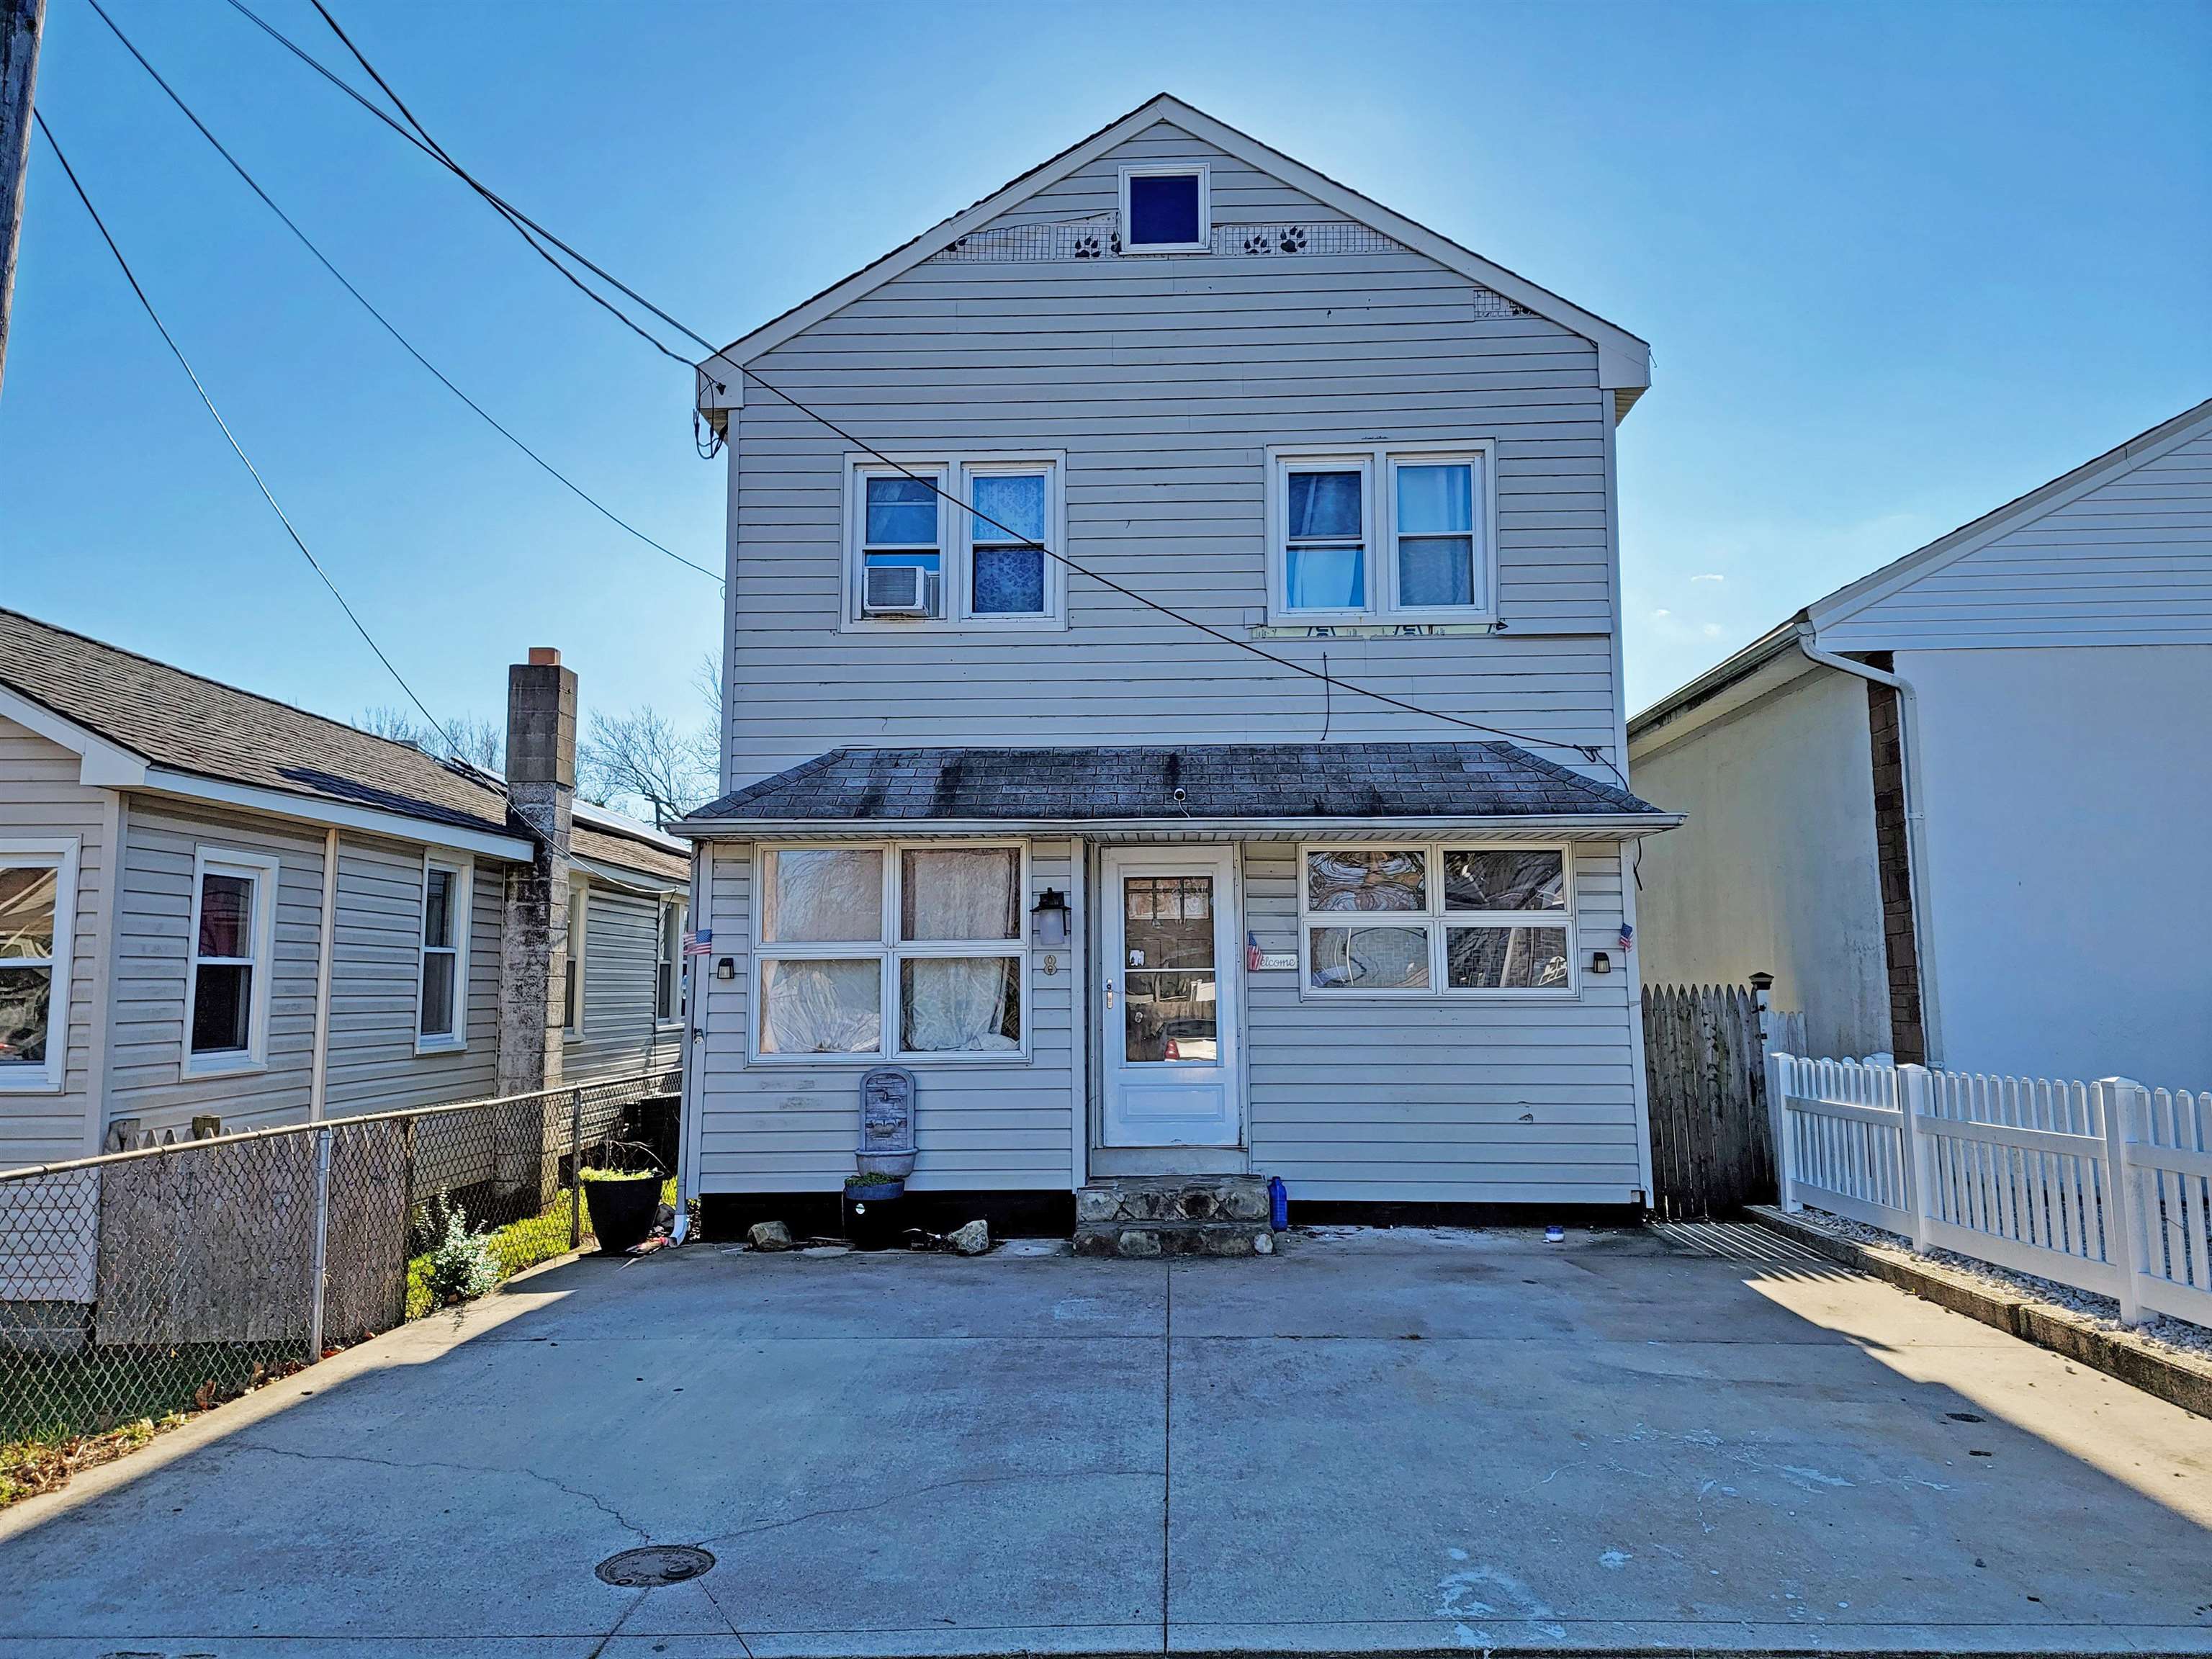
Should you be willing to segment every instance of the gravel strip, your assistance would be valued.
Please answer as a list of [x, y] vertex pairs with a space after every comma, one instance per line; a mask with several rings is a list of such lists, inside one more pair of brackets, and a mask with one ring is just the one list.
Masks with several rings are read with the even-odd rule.
[[1807, 1206], [1805, 1215], [1816, 1218], [1823, 1229], [1859, 1243], [1893, 1249], [1946, 1267], [1990, 1285], [2071, 1313], [2106, 1330], [2130, 1333], [2154, 1346], [2200, 1358], [2212, 1358], [2212, 1329], [2164, 1315], [2154, 1315], [2144, 1325], [2131, 1327], [2121, 1324], [2113, 1298], [2032, 1275], [2011, 1271], [1946, 1249], [1916, 1250], [1910, 1238]]

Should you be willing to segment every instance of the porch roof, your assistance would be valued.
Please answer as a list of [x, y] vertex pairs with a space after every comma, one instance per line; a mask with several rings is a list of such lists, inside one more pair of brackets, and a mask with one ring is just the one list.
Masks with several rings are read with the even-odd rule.
[[936, 834], [959, 828], [1144, 826], [1154, 830], [1420, 826], [1577, 829], [1610, 835], [1648, 834], [1680, 821], [1615, 785], [1591, 779], [1507, 742], [1245, 744], [1124, 747], [839, 749], [728, 794], [672, 826], [674, 833], [704, 839], [808, 829], [827, 832], [897, 829]]

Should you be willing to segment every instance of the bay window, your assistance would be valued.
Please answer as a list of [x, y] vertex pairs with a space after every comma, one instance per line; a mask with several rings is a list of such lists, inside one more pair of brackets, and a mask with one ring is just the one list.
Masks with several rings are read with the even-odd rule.
[[1325, 624], [1494, 622], [1493, 445], [1480, 441], [1450, 447], [1384, 446], [1341, 452], [1270, 451], [1268, 508], [1269, 611], [1272, 621]]
[[1571, 850], [1564, 847], [1430, 845], [1306, 847], [1301, 849], [1300, 904], [1304, 990], [1308, 995], [1570, 994], [1575, 991]]
[[264, 1064], [277, 861], [262, 855], [203, 847], [197, 850], [189, 933], [190, 955], [186, 988], [185, 1026], [188, 1041], [183, 1073], [186, 1077], [258, 1067]]
[[886, 847], [770, 847], [761, 853], [755, 1051], [760, 1056], [969, 1058], [1018, 1056], [1024, 1053], [1027, 951], [1024, 929], [1026, 858], [1020, 845], [932, 844]]
[[64, 1081], [70, 963], [78, 844], [71, 841], [0, 841], [0, 1091], [58, 1091]]

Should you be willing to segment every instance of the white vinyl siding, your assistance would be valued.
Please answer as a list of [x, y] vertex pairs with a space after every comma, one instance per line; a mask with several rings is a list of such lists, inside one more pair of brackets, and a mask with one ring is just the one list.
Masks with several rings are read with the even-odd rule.
[[362, 1114], [489, 1096], [495, 1091], [502, 872], [498, 865], [476, 865], [467, 907], [463, 1000], [466, 1045], [424, 1050], [416, 1030], [424, 859], [419, 848], [348, 835], [340, 839], [337, 932], [333, 948], [326, 1109], [332, 1115]]
[[[1624, 1204], [1642, 1182], [1629, 973], [1586, 976], [1571, 996], [1357, 995], [1302, 997], [1296, 973], [1265, 971], [1247, 975], [1251, 1167], [1284, 1178], [1296, 1200]], [[1243, 850], [1246, 925], [1267, 952], [1294, 950], [1299, 926], [1299, 860], [1293, 843], [1249, 842]], [[1620, 924], [1620, 856], [1613, 844], [1583, 844], [1574, 848], [1574, 919], [1584, 941], [1612, 941]]]
[[[1494, 446], [1496, 599], [1506, 633], [1267, 639], [1266, 648], [1401, 698], [1540, 737], [1609, 746], [1617, 739], [1606, 485], [1612, 394], [1598, 388], [1595, 347], [1535, 316], [1491, 315], [1467, 279], [1404, 250], [1370, 253], [922, 264], [761, 358], [760, 374], [887, 453], [923, 455], [1062, 452], [1066, 553], [1075, 561], [1243, 639], [1267, 623], [1267, 448]], [[735, 563], [729, 605], [736, 695], [728, 700], [728, 786], [738, 787], [843, 744], [1075, 744], [1315, 740], [1328, 717], [1331, 739], [1451, 738], [1455, 729], [1302, 680], [1078, 576], [1067, 582], [1066, 628], [991, 635], [926, 626], [842, 628], [850, 444], [774, 398], [757, 393], [732, 415]], [[1216, 223], [1340, 217], [1164, 125], [1131, 141], [1008, 215], [1009, 224], [1118, 210], [1120, 166], [1157, 160], [1207, 159]]]
[[2212, 432], [2201, 423], [2194, 434], [2047, 510], [2020, 521], [1958, 559], [1936, 562], [1906, 584], [1820, 628], [1820, 646], [1837, 652], [2081, 645], [2212, 645]]
[[[714, 930], [714, 953], [698, 986], [706, 1000], [703, 1106], [697, 1139], [699, 1180], [708, 1192], [832, 1191], [852, 1172], [859, 1125], [859, 1081], [880, 1056], [793, 1063], [774, 1055], [753, 1060], [747, 1049], [755, 1010], [752, 965], [756, 936], [756, 848], [745, 844], [714, 844], [707, 881], [711, 910], [696, 925]], [[975, 1056], [921, 1055], [900, 1060], [917, 1078], [917, 1166], [911, 1185], [919, 1190], [1067, 1190], [1079, 1127], [1074, 1095], [1071, 957], [1062, 950], [1050, 975], [1034, 963], [1022, 1018], [1030, 1053]], [[1066, 841], [1031, 842], [1020, 911], [1024, 933], [1036, 895], [1048, 886], [1067, 893], [1075, 882]], [[711, 965], [727, 956], [738, 964], [732, 981], [717, 978]]]
[[0, 719], [0, 841], [70, 842], [76, 847], [75, 917], [66, 952], [70, 993], [66, 1027], [50, 1033], [49, 1041], [62, 1054], [61, 1087], [29, 1092], [0, 1092], [0, 1169], [76, 1158], [94, 1149], [94, 1057], [100, 987], [99, 966], [110, 899], [112, 848], [106, 843], [107, 796], [78, 783], [79, 757], [11, 722]]
[[682, 1029], [664, 1024], [655, 1018], [655, 990], [659, 957], [661, 900], [659, 894], [616, 887], [599, 880], [586, 889], [588, 943], [584, 955], [581, 999], [583, 1029], [563, 1047], [562, 1075], [566, 1082], [583, 1082], [680, 1063]]
[[[194, 1114], [215, 1114], [228, 1130], [301, 1121], [307, 1115], [312, 1070], [325, 848], [323, 835], [312, 828], [233, 812], [194, 808], [134, 795], [128, 801], [113, 969], [108, 1119], [133, 1118], [147, 1131], [185, 1133]], [[267, 1018], [261, 1064], [253, 1070], [194, 1077], [186, 1074], [187, 1006], [197, 854], [202, 847], [274, 859], [278, 871], [267, 897], [273, 906], [270, 954], [264, 975]]]

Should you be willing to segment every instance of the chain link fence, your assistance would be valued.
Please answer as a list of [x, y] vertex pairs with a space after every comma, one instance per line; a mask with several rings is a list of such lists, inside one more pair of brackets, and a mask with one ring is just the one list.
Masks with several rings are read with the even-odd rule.
[[482, 1239], [502, 1277], [579, 1246], [588, 1229], [576, 1172], [636, 1144], [654, 1148], [663, 1168], [672, 1168], [676, 1073], [655, 1072], [520, 1096], [208, 1138], [0, 1174], [0, 1447], [56, 1443], [209, 1405], [433, 1309], [432, 1255], [453, 1227]]

